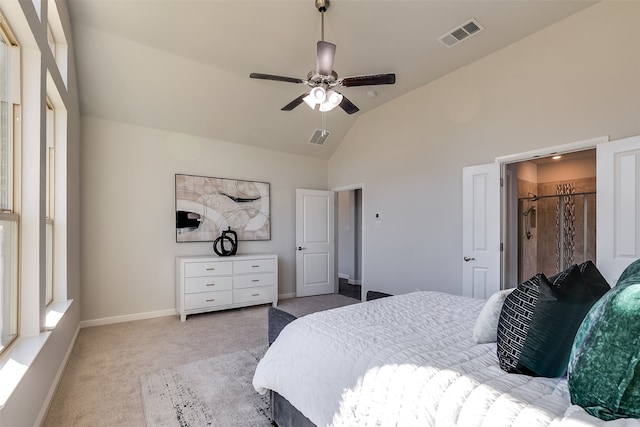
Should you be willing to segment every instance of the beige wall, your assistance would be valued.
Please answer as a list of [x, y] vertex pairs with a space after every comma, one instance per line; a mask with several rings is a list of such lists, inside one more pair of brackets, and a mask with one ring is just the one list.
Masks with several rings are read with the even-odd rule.
[[[636, 37], [634, 28], [640, 12], [640, 1], [604, 1], [550, 27], [361, 116], [329, 162], [329, 183], [332, 188], [364, 182], [363, 203], [364, 221], [363, 290], [376, 289], [399, 293], [421, 288], [461, 293], [462, 202], [461, 175], [464, 166], [493, 162], [496, 157], [609, 135], [612, 140], [640, 134], [640, 78], [640, 38]], [[375, 212], [383, 214], [383, 229], [375, 228]]]
[[561, 163], [552, 162], [539, 165], [537, 169], [538, 171], [538, 182], [543, 183], [559, 181], [565, 181], [571, 179], [577, 179], [592, 178], [596, 176], [596, 162], [595, 151], [592, 156], [573, 160], [561, 161]]
[[270, 182], [271, 199], [272, 237], [271, 241], [239, 242], [238, 253], [275, 253], [279, 255], [279, 295], [295, 293], [295, 188], [327, 189], [327, 161], [142, 127], [84, 117], [82, 123], [82, 254], [82, 320], [107, 319], [111, 317], [166, 314], [175, 309], [175, 257], [187, 255], [214, 255], [211, 243], [175, 243], [175, 173], [263, 181]]

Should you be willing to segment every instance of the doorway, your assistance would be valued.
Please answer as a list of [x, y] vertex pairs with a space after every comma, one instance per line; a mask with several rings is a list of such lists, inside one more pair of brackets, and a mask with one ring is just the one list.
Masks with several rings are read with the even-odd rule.
[[549, 277], [573, 265], [589, 260], [596, 261], [596, 149], [590, 149], [561, 155], [533, 159], [505, 165], [506, 197], [506, 220], [505, 287], [510, 288], [540, 272]]
[[361, 300], [362, 270], [362, 188], [354, 188], [337, 192], [337, 223], [338, 271], [339, 293], [343, 295]]

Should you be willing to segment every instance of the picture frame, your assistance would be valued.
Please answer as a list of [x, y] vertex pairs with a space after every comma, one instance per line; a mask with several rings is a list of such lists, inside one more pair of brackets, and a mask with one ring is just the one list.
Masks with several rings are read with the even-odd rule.
[[270, 183], [265, 182], [201, 176], [184, 174], [175, 174], [175, 203], [176, 225], [176, 242], [211, 242], [220, 236], [222, 232], [230, 228], [237, 233], [238, 241], [271, 240], [270, 201]]

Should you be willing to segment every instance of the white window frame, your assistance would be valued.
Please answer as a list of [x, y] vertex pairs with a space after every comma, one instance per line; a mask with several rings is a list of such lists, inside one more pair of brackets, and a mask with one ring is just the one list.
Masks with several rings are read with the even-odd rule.
[[[0, 354], [19, 336], [20, 307], [19, 302], [19, 244], [20, 226], [19, 215], [15, 212], [17, 188], [20, 182], [18, 175], [20, 171], [15, 166], [19, 157], [20, 126], [18, 124], [20, 117], [20, 81], [21, 77], [20, 52], [16, 39], [5, 18], [0, 13], [0, 36], [6, 44], [7, 50], [7, 109], [6, 113], [7, 137], [7, 178], [5, 200], [0, 201], [0, 220], [3, 232], [0, 238], [0, 262], [1, 271], [0, 278], [0, 330], [2, 335], [0, 341]], [[6, 316], [5, 310], [11, 311], [11, 316]], [[5, 230], [6, 225], [9, 229]]]

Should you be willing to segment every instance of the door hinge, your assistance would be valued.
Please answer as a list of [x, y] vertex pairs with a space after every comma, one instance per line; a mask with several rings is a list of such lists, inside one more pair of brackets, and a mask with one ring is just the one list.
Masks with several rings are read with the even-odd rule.
[[500, 243], [500, 252], [504, 251], [504, 244], [502, 243]]
[[504, 187], [504, 178], [501, 177], [500, 180], [500, 187]]

